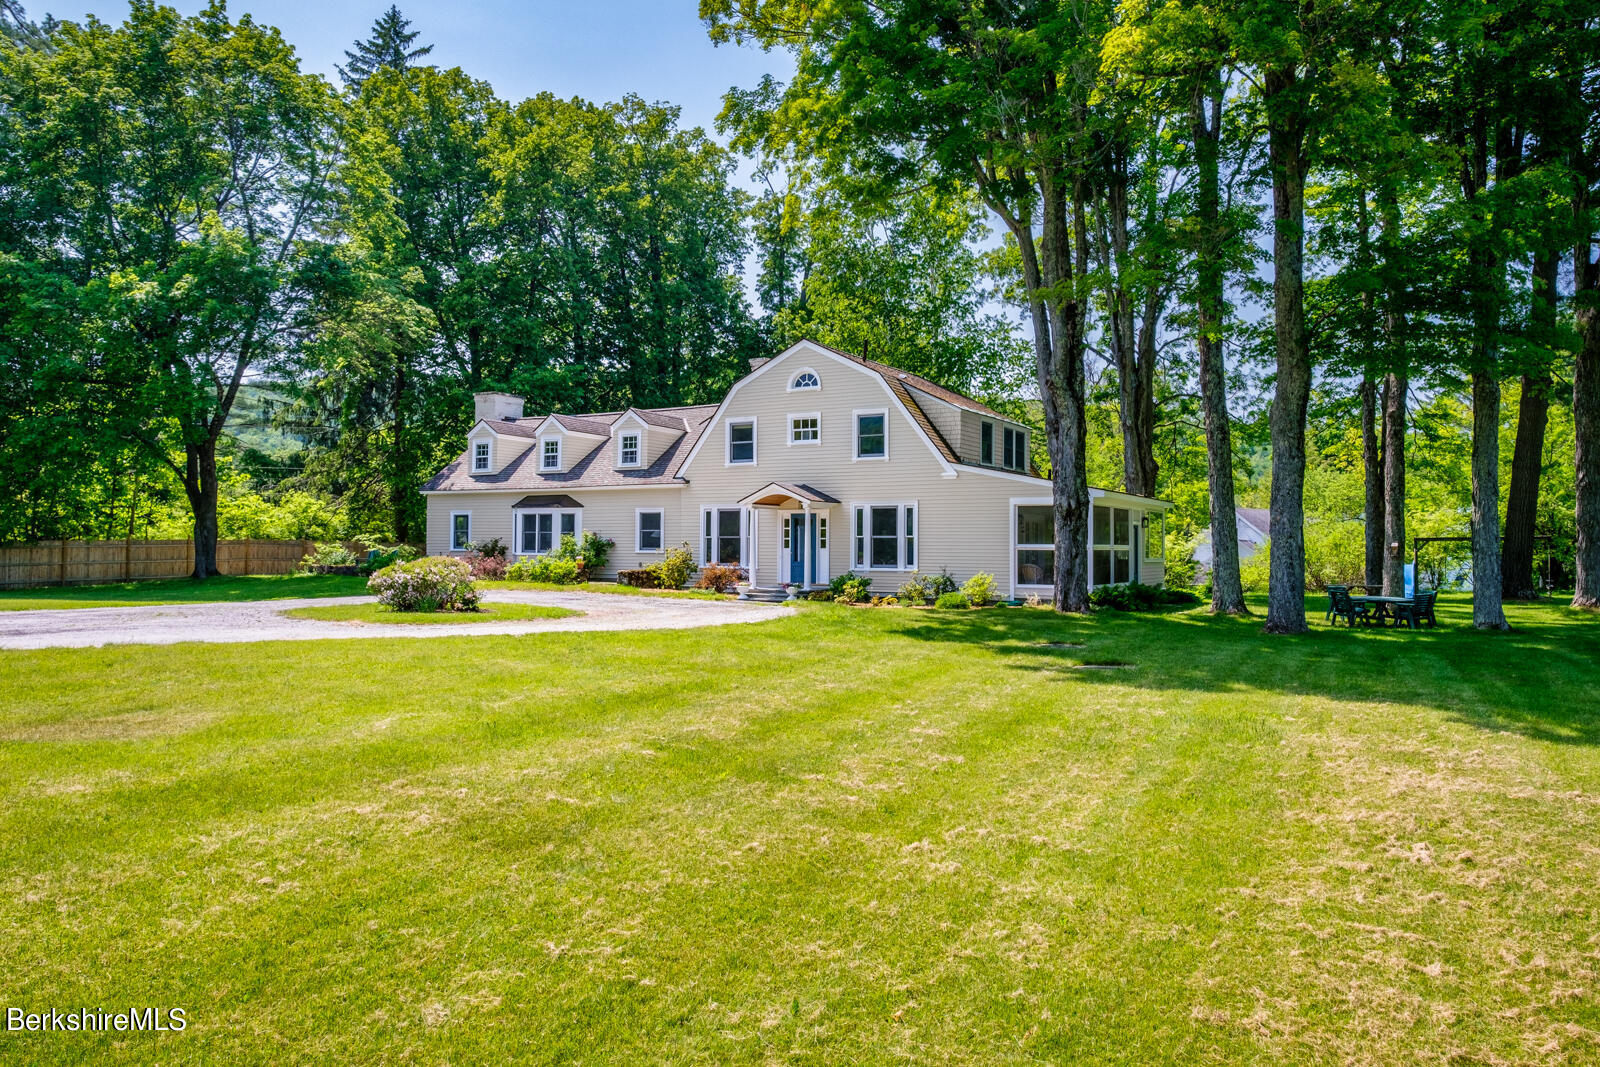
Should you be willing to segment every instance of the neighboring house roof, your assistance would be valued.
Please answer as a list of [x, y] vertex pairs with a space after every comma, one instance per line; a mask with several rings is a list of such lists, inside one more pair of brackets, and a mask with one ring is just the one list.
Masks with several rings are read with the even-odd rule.
[[[718, 405], [701, 405], [651, 410], [653, 414], [676, 421], [686, 432], [670, 444], [648, 468], [617, 468], [617, 449], [601, 443], [559, 473], [540, 471], [538, 449], [529, 448], [495, 474], [473, 474], [464, 456], [446, 466], [423, 486], [423, 492], [519, 489], [555, 493], [585, 488], [670, 484], [683, 484], [676, 471], [717, 410]], [[558, 416], [559, 423], [580, 433], [592, 433], [596, 430], [579, 427], [597, 427], [599, 435], [609, 437], [611, 424], [621, 415], [620, 411], [579, 416]], [[535, 438], [537, 434], [524, 431], [544, 420], [528, 419], [513, 423], [497, 420], [484, 420], [497, 432]]]
[[1236, 508], [1237, 519], [1242, 523], [1247, 523], [1254, 531], [1258, 532], [1263, 540], [1270, 535], [1270, 510], [1259, 508], [1242, 508]]

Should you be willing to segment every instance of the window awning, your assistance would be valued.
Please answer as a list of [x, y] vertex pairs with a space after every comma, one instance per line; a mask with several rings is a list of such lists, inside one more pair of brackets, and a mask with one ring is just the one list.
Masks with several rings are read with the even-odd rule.
[[530, 495], [523, 498], [512, 505], [513, 509], [564, 508], [565, 509], [582, 508], [582, 504], [571, 496], [562, 494], [558, 495]]
[[839, 504], [837, 499], [807, 485], [777, 482], [771, 482], [742, 499], [738, 502], [744, 506], [768, 504], [780, 504], [787, 500], [816, 504]]

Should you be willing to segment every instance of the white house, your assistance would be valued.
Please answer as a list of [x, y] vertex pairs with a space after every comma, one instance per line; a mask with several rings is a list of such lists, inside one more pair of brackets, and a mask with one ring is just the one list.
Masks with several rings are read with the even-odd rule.
[[[688, 542], [698, 563], [713, 561], [745, 568], [758, 587], [819, 586], [848, 569], [871, 578], [875, 592], [893, 591], [911, 571], [949, 571], [959, 580], [988, 571], [1012, 597], [1049, 593], [1054, 561], [1050, 483], [1030, 471], [1029, 428], [924, 378], [804, 340], [772, 358], [755, 361], [719, 404], [590, 414], [525, 416], [520, 397], [480, 392], [466, 452], [423, 486], [428, 503], [427, 552], [460, 553], [474, 542], [500, 537], [519, 556], [549, 552], [564, 535], [592, 530], [616, 542], [605, 576], [648, 565], [670, 547]], [[1093, 583], [1160, 582], [1164, 575], [1164, 501], [1092, 487], [1091, 572]]]
[[[1268, 509], [1238, 507], [1236, 511], [1236, 522], [1239, 556], [1241, 564], [1253, 557], [1269, 539], [1270, 527], [1270, 513]], [[1208, 526], [1198, 537], [1193, 553], [1193, 558], [1196, 564], [1196, 581], [1202, 581], [1210, 572], [1213, 559], [1212, 531]]]

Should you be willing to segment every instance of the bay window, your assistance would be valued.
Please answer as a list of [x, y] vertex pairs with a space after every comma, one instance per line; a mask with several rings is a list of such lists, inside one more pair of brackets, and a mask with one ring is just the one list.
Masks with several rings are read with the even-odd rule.
[[568, 536], [576, 537], [581, 529], [580, 512], [569, 509], [534, 509], [515, 512], [516, 553], [520, 555], [541, 555], [554, 551], [560, 544], [562, 538]]
[[745, 535], [744, 514], [743, 509], [729, 508], [725, 509], [709, 509], [703, 512], [702, 531], [702, 562], [738, 566], [744, 566], [743, 544]]

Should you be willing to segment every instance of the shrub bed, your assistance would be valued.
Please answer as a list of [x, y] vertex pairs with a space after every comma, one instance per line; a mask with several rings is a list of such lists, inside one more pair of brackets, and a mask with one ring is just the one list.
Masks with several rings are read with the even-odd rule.
[[465, 560], [451, 557], [427, 557], [413, 561], [394, 564], [377, 572], [369, 579], [368, 589], [379, 597], [379, 601], [398, 612], [474, 611], [478, 607], [479, 593], [473, 584], [470, 569]]
[[695, 588], [713, 590], [722, 593], [732, 592], [737, 584], [747, 580], [746, 572], [740, 568], [714, 563], [710, 563], [702, 568], [695, 583]]
[[1199, 603], [1199, 598], [1191, 592], [1133, 582], [1123, 585], [1100, 586], [1090, 592], [1090, 602], [1096, 606], [1129, 612], [1149, 611], [1172, 605], [1191, 605]]
[[652, 589], [661, 587], [654, 571], [650, 568], [619, 570], [617, 579], [623, 584], [639, 588]]

